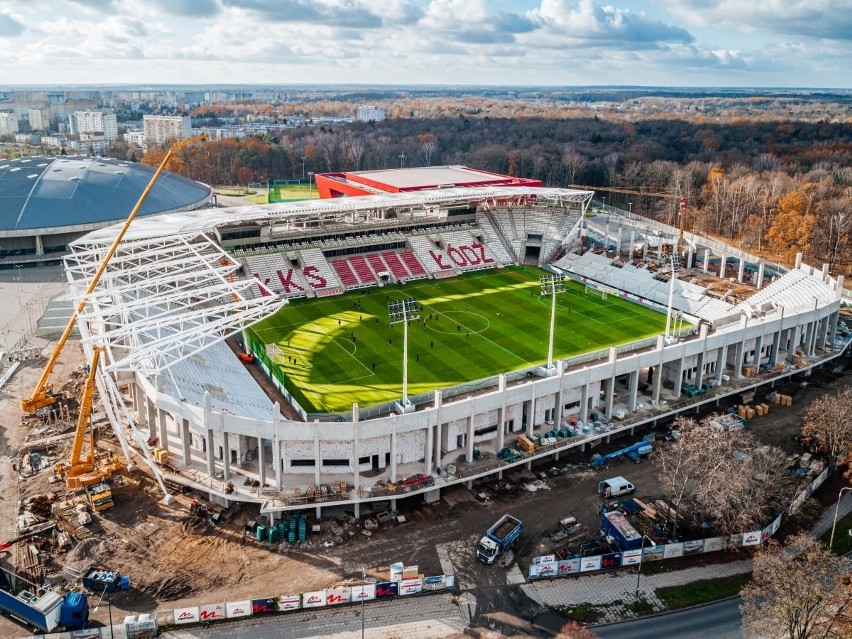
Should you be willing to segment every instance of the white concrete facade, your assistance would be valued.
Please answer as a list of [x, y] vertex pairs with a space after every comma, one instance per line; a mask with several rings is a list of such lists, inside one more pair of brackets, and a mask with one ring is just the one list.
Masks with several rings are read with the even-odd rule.
[[192, 136], [191, 120], [189, 116], [171, 116], [143, 115], [143, 127], [145, 139], [148, 143], [157, 144], [163, 144], [171, 140], [179, 140]]

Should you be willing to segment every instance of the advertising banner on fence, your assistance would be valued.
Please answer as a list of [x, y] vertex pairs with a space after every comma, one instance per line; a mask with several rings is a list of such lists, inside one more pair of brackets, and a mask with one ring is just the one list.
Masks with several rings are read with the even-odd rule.
[[326, 602], [329, 606], [350, 603], [351, 599], [351, 589], [348, 587], [338, 587], [326, 590]]
[[320, 591], [316, 591], [305, 593], [303, 595], [302, 604], [303, 608], [309, 608], [324, 607], [326, 604], [326, 593], [325, 589]]
[[752, 546], [759, 545], [761, 540], [761, 531], [754, 531], [750, 532], [742, 533], [742, 546]]
[[765, 542], [769, 540], [777, 531], [781, 523], [782, 515], [780, 515], [767, 526], [762, 532], [761, 538], [761, 542]]
[[529, 568], [529, 574], [530, 578], [537, 578], [552, 577], [558, 574], [558, 562], [543, 562], [545, 563], [531, 564]]
[[581, 559], [580, 571], [585, 572], [599, 570], [601, 567], [601, 556], [595, 556], [593, 557], [587, 557]]
[[555, 554], [540, 556], [533, 558], [532, 563], [533, 564], [550, 563], [558, 561]]
[[704, 541], [704, 553], [722, 551], [724, 548], [727, 540], [723, 537], [713, 537], [711, 538], [706, 538]]
[[421, 578], [416, 578], [412, 579], [403, 579], [399, 584], [399, 595], [410, 595], [418, 593], [423, 590], [423, 584]]
[[601, 556], [601, 568], [604, 569], [616, 568], [622, 566], [621, 557], [621, 553], [609, 553]]
[[663, 559], [665, 547], [662, 545], [657, 545], [655, 546], [647, 547], [642, 550], [642, 562], [658, 561]]
[[228, 619], [243, 617], [251, 615], [251, 601], [247, 600], [231, 602], [226, 602], [226, 615]]
[[398, 583], [394, 582], [385, 582], [376, 584], [376, 598], [385, 598], [397, 596], [399, 594], [398, 587]]
[[281, 595], [278, 600], [278, 607], [279, 611], [289, 611], [301, 609], [301, 595]]
[[199, 619], [201, 622], [222, 620], [226, 619], [226, 609], [224, 603], [205, 605], [200, 607], [200, 615]]
[[174, 611], [174, 618], [175, 624], [184, 624], [197, 623], [199, 620], [200, 613], [198, 605], [193, 607], [181, 608], [176, 608]]
[[255, 615], [269, 614], [277, 612], [277, 606], [275, 601], [271, 598], [264, 598], [262, 599], [257, 599], [251, 600], [251, 604], [252, 614]]
[[668, 559], [675, 558], [683, 556], [684, 547], [684, 543], [671, 543], [665, 545], [664, 550], [663, 558]]
[[691, 540], [683, 542], [683, 553], [685, 556], [690, 555], [701, 554], [703, 551], [703, 547], [704, 545], [703, 540]]
[[559, 576], [564, 576], [572, 574], [576, 574], [580, 572], [580, 561], [579, 557], [574, 559], [567, 559], [559, 561], [557, 571]]
[[641, 549], [636, 549], [622, 552], [622, 566], [636, 565], [640, 563], [641, 561], [642, 552]]
[[424, 586], [424, 590], [441, 590], [453, 587], [454, 581], [454, 575], [437, 575], [435, 576], [430, 576], [425, 578]]
[[351, 601], [368, 601], [376, 599], [376, 584], [364, 584], [351, 587]]

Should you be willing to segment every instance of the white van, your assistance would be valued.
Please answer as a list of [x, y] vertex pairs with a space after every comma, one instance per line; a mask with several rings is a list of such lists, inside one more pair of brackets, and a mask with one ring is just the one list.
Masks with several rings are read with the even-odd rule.
[[614, 497], [631, 493], [635, 491], [635, 486], [628, 480], [622, 476], [618, 476], [599, 482], [598, 487], [598, 493], [604, 495], [605, 498]]

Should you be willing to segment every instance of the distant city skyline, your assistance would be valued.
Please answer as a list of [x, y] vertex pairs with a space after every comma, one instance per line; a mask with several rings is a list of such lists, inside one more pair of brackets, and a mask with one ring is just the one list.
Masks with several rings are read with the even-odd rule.
[[0, 0], [0, 55], [4, 57], [3, 86], [23, 85], [306, 84], [550, 85], [554, 86], [621, 85], [852, 88], [852, 0], [615, 0], [610, 3], [594, 0], [144, 0]]

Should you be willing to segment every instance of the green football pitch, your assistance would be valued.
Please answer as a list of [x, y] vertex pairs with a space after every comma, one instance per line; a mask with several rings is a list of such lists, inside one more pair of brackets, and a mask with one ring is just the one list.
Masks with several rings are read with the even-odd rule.
[[[387, 302], [414, 296], [420, 304], [420, 320], [409, 324], [408, 389], [409, 396], [547, 362], [551, 299], [540, 295], [539, 277], [543, 271], [522, 266], [476, 272], [441, 280], [424, 280], [355, 291], [329, 298], [293, 301], [277, 313], [249, 329], [253, 342], [276, 346], [267, 349], [285, 377], [286, 388], [308, 412], [336, 412], [350, 410], [353, 402], [368, 406], [401, 398], [402, 380], [403, 325], [389, 326]], [[557, 296], [554, 358], [567, 357], [663, 333], [666, 315], [611, 295], [604, 300], [599, 292], [586, 292], [585, 286], [566, 280], [566, 292]]]

